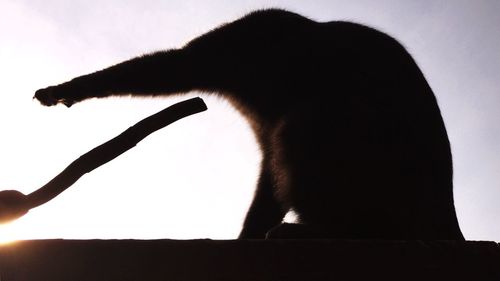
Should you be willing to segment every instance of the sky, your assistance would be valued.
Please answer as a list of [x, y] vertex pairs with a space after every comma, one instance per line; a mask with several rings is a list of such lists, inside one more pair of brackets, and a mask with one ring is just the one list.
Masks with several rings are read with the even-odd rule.
[[[0, 189], [17, 189], [27, 194], [42, 186], [83, 153], [115, 136], [136, 122], [174, 103], [201, 94], [194, 92], [183, 96], [153, 99], [115, 98], [85, 101], [68, 109], [62, 106], [47, 108], [31, 99], [35, 91], [152, 51], [180, 47], [190, 40], [225, 22], [234, 20], [255, 9], [274, 7], [285, 8], [319, 21], [345, 20], [358, 22], [380, 29], [398, 39], [414, 57], [436, 94], [451, 141], [454, 163], [455, 204], [461, 228], [467, 240], [500, 240], [500, 124], [500, 16], [500, 2], [495, 0], [471, 1], [405, 1], [393, 0], [371, 1], [288, 1], [266, 0], [239, 1], [221, 0], [204, 1], [186, 0], [161, 1], [149, 0], [126, 1], [0, 0], [0, 147]], [[0, 240], [60, 238], [75, 239], [157, 239], [161, 238], [184, 239], [202, 238], [229, 239], [237, 237], [255, 187], [261, 155], [246, 121], [225, 100], [203, 96], [209, 110], [182, 120], [153, 134], [122, 156], [84, 176], [69, 189], [52, 201], [33, 210], [17, 221], [0, 227]]]

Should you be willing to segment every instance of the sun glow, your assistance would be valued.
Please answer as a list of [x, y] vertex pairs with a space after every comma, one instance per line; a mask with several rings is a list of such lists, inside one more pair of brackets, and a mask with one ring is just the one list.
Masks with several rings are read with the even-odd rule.
[[17, 241], [21, 240], [24, 234], [29, 232], [29, 230], [23, 230], [20, 228], [13, 227], [10, 225], [16, 222], [11, 222], [4, 224], [0, 224], [0, 246], [3, 245], [11, 244]]
[[[15, 239], [16, 235], [13, 235], [15, 236], [9, 235], [5, 236], [2, 234], [4, 233], [0, 234], [0, 246], [12, 244], [18, 241], [20, 240], [16, 238]], [[0, 227], [0, 231], [3, 231], [2, 228], [3, 227]]]

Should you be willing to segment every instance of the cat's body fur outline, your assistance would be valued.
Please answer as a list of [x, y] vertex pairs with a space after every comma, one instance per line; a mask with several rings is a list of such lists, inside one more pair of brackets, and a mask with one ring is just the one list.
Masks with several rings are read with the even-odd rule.
[[303, 222], [325, 229], [325, 236], [339, 238], [429, 239], [463, 239], [453, 206], [451, 153], [446, 131], [434, 94], [410, 54], [392, 37], [363, 25], [347, 22], [317, 22], [293, 13], [276, 9], [255, 11], [238, 20], [223, 25], [191, 41], [181, 48], [146, 55], [64, 83], [37, 91], [35, 97], [47, 106], [62, 102], [69, 105], [87, 98], [129, 94], [140, 95], [164, 95], [195, 90], [220, 94], [232, 102], [251, 123], [263, 152], [262, 170], [254, 200], [248, 213], [240, 238], [263, 238], [268, 229], [279, 223], [288, 209], [293, 208]]

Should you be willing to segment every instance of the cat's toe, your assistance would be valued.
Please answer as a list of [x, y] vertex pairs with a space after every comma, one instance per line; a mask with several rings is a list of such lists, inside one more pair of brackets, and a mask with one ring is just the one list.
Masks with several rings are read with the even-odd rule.
[[48, 106], [52, 106], [58, 104], [58, 100], [54, 95], [53, 87], [47, 87], [49, 88], [40, 89], [36, 91], [34, 96], [33, 98], [38, 100], [42, 105]]

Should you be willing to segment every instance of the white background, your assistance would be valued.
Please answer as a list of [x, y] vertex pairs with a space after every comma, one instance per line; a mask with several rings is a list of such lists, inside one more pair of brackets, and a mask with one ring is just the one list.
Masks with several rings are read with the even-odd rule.
[[[500, 240], [500, 180], [500, 128], [498, 124], [500, 105], [500, 1], [369, 1], [205, 1], [183, 0], [170, 1], [0, 0], [0, 189], [17, 189], [27, 193], [39, 188], [80, 155], [116, 135], [139, 120], [195, 93], [182, 97], [154, 99], [108, 99], [87, 101], [68, 109], [61, 106], [46, 109], [31, 99], [35, 90], [91, 72], [147, 52], [181, 46], [191, 39], [222, 23], [233, 20], [257, 8], [276, 7], [286, 8], [320, 21], [351, 20], [374, 26], [394, 36], [408, 48], [424, 72], [439, 101], [452, 144], [455, 174], [455, 201], [461, 227], [468, 240]], [[46, 238], [171, 238], [184, 239], [205, 237], [223, 239], [236, 238], [252, 195], [258, 171], [260, 153], [247, 124], [229, 104], [219, 99], [206, 97], [209, 111], [180, 121], [152, 135], [121, 157], [85, 176], [67, 191], [49, 203], [33, 210], [21, 220], [0, 227], [0, 240]]]

